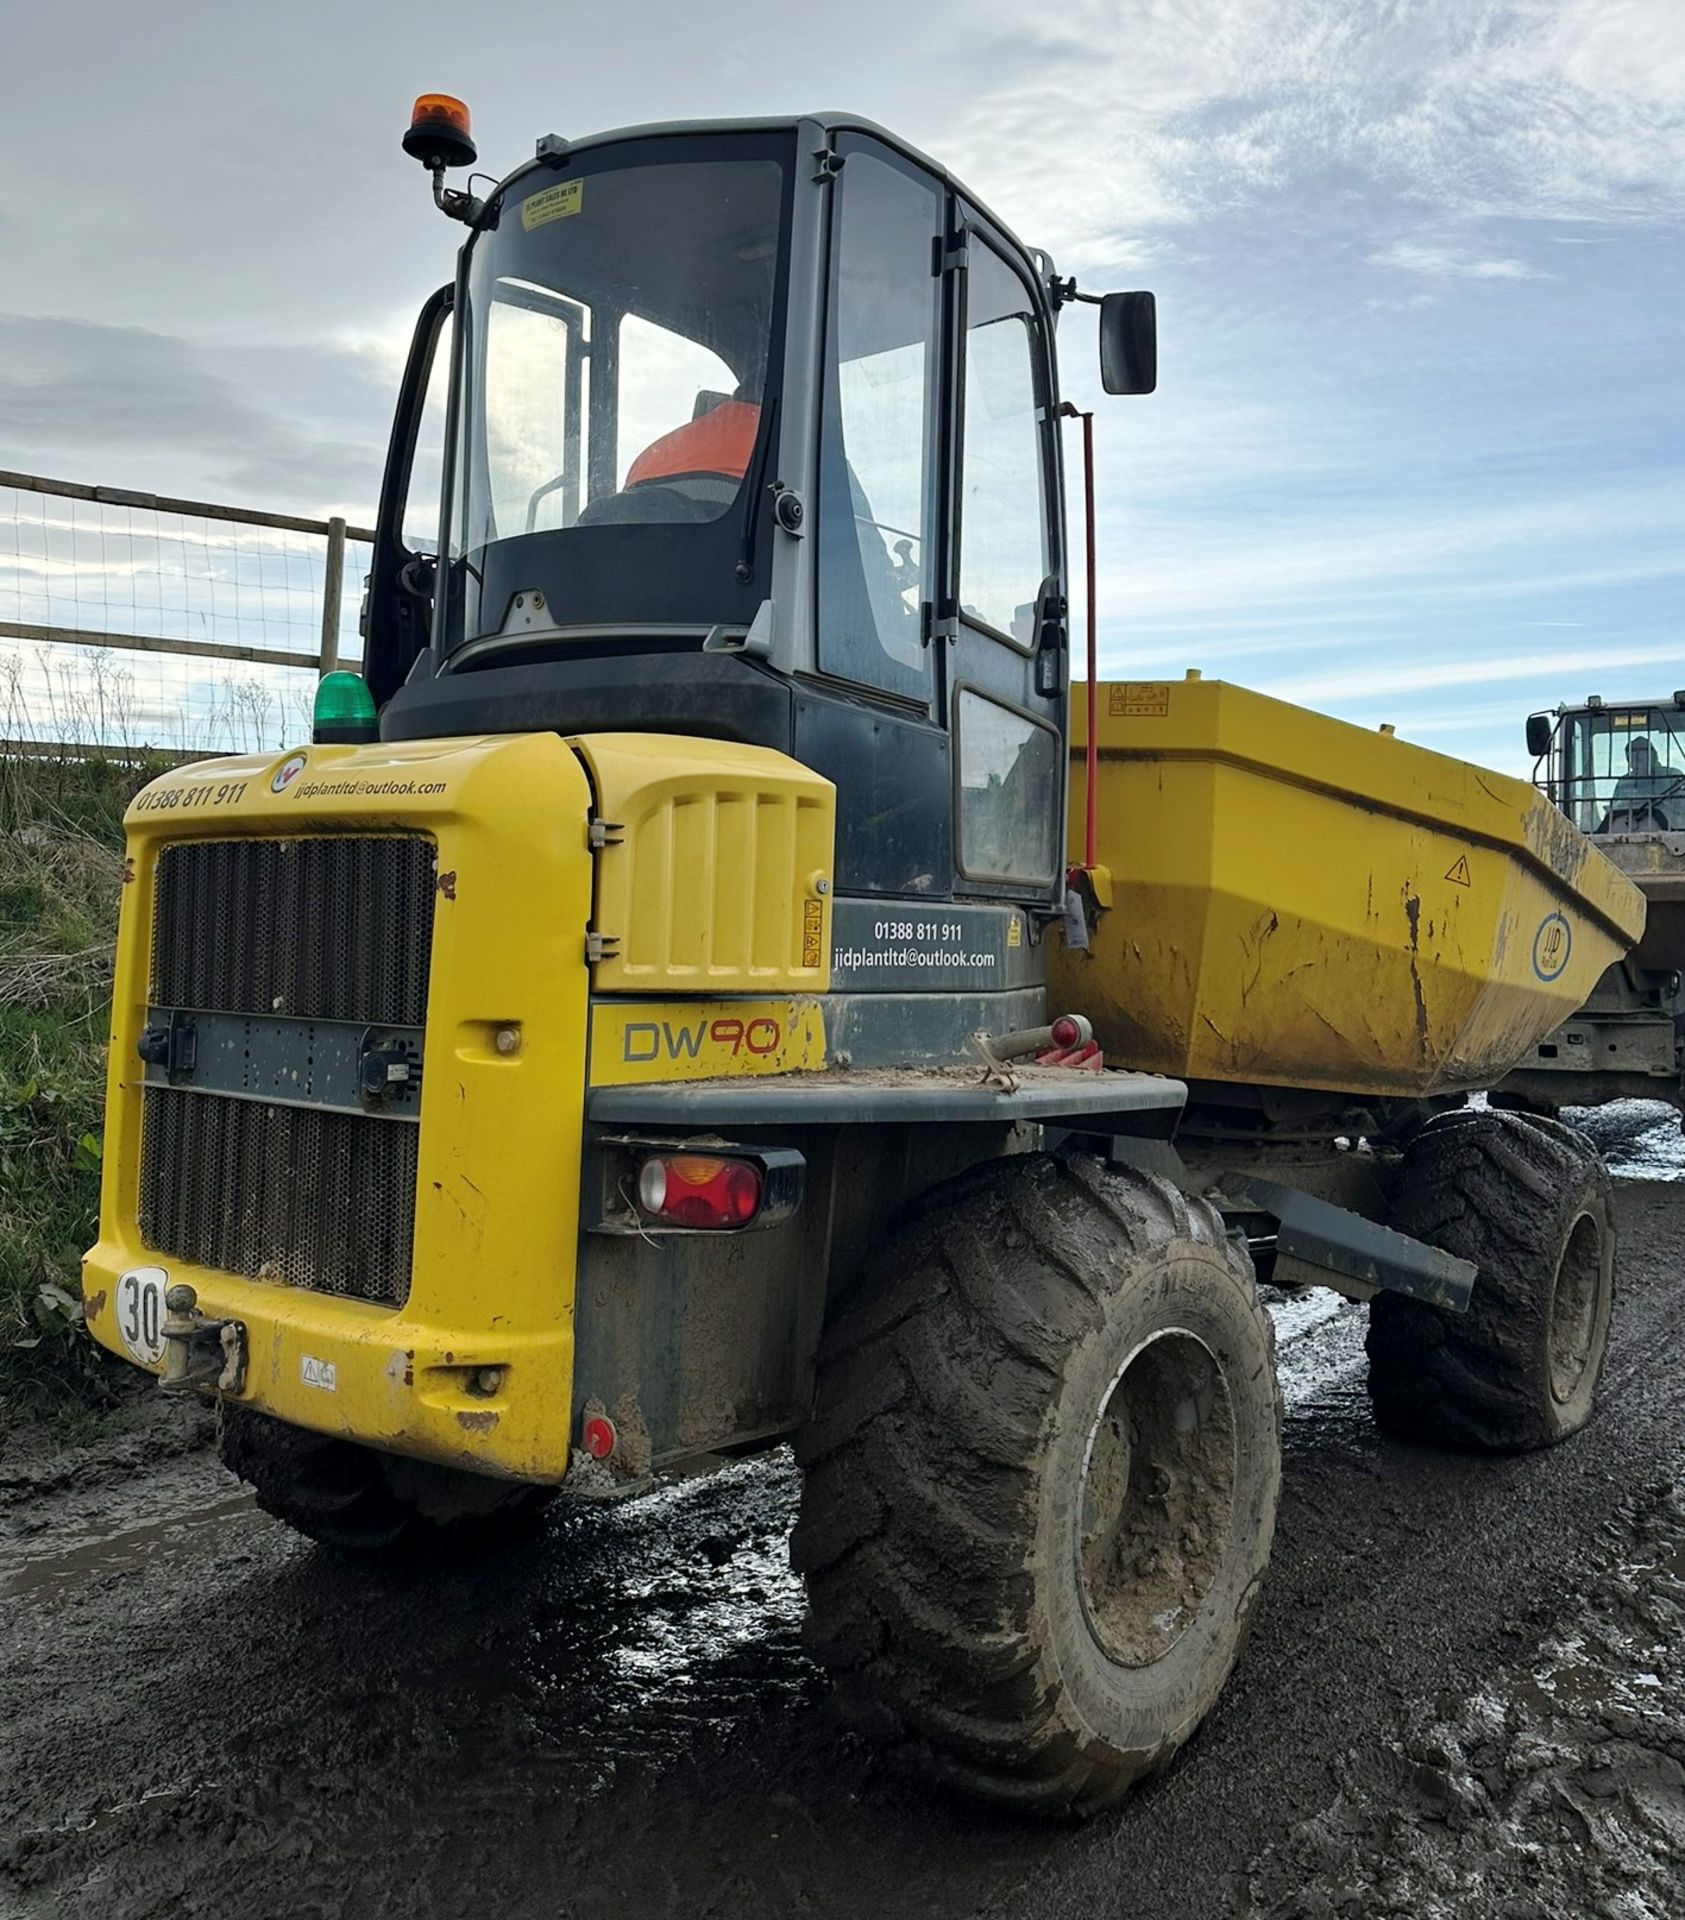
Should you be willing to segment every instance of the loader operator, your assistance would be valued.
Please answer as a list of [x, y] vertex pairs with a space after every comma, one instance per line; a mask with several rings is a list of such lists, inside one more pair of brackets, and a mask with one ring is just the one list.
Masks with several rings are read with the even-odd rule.
[[709, 510], [697, 517], [713, 518], [734, 499], [753, 455], [761, 413], [760, 405], [747, 399], [706, 393], [699, 395], [693, 419], [658, 438], [632, 461], [625, 483], [626, 492], [657, 485], [693, 501]]
[[1659, 804], [1664, 800], [1677, 801], [1683, 778], [1664, 768], [1648, 736], [1639, 736], [1627, 744], [1628, 773], [1617, 780], [1608, 810], [1598, 832], [1631, 830], [1651, 825], [1669, 831], [1673, 822]]
[[[654, 439], [630, 464], [622, 490], [586, 507], [579, 519], [582, 526], [622, 520], [714, 519], [734, 501], [754, 454], [763, 409], [743, 395], [760, 390], [758, 383], [740, 385], [733, 397], [707, 392], [698, 395], [692, 420]], [[920, 644], [916, 614], [905, 604], [904, 589], [919, 576], [912, 552], [918, 538], [877, 520], [853, 466], [844, 460], [844, 476], [852, 506], [855, 535], [851, 571], [857, 570], [856, 590], [864, 590], [872, 621], [886, 649], [910, 664], [918, 660]], [[653, 489], [663, 495], [659, 513], [649, 513]], [[880, 534], [898, 536], [893, 558]]]

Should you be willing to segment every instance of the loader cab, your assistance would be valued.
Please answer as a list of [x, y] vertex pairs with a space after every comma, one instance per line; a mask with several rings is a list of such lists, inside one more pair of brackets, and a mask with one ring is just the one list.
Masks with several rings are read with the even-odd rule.
[[1606, 703], [1600, 700], [1528, 718], [1528, 746], [1536, 756], [1535, 781], [1581, 832], [1593, 836], [1685, 831], [1685, 694], [1676, 693], [1665, 703]]
[[[778, 748], [837, 784], [837, 893], [885, 900], [1014, 902], [1051, 912], [1062, 892], [1068, 583], [1053, 324], [1062, 283], [947, 173], [880, 129], [836, 116], [799, 121], [667, 126], [541, 146], [476, 207], [455, 280], [422, 314], [393, 432], [366, 612], [366, 670], [387, 739], [530, 730], [701, 734]], [[429, 417], [442, 431], [438, 535], [424, 547], [409, 498]]]

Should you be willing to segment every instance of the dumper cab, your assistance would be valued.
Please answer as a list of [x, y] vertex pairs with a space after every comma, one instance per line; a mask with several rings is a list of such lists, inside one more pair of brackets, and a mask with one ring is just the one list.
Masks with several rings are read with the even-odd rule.
[[[1064, 283], [943, 171], [882, 131], [839, 118], [794, 123], [648, 129], [545, 147], [481, 206], [456, 279], [422, 318], [391, 463], [367, 610], [367, 672], [387, 741], [509, 731], [634, 732], [727, 740], [787, 754], [836, 787], [836, 948], [877, 954], [893, 901], [954, 908], [917, 917], [954, 928], [919, 970], [948, 994], [1023, 994], [1029, 976], [1007, 964], [1011, 914], [1052, 915], [1061, 901], [1068, 630], [1054, 320]], [[448, 472], [435, 554], [410, 547], [410, 442], [421, 429], [427, 370], [435, 354], [449, 354]], [[842, 964], [838, 986], [911, 972], [882, 959]]]

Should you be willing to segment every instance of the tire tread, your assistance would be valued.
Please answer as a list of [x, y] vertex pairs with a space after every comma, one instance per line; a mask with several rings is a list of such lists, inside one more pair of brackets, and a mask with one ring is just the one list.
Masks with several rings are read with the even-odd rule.
[[1273, 1343], [1273, 1325], [1256, 1299], [1249, 1262], [1225, 1237], [1215, 1210], [1148, 1176], [1106, 1174], [1096, 1160], [1033, 1155], [995, 1164], [987, 1179], [973, 1172], [921, 1207], [883, 1252], [872, 1301], [838, 1320], [823, 1344], [814, 1424], [796, 1448], [806, 1472], [791, 1560], [808, 1584], [807, 1643], [835, 1676], [854, 1719], [898, 1739], [940, 1777], [998, 1800], [1049, 1809], [1089, 1811], [1110, 1803], [1174, 1752], [1191, 1725], [1149, 1753], [1085, 1746], [1058, 1705], [1035, 1622], [1035, 1578], [1030, 1556], [1042, 1456], [1066, 1357], [1101, 1322], [1139, 1255], [1180, 1239], [1224, 1249], [1227, 1269]]

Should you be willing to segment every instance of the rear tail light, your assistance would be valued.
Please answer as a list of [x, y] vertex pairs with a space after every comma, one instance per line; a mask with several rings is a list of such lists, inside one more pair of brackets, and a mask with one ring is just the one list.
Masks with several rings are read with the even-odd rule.
[[638, 1174], [638, 1202], [643, 1213], [674, 1225], [696, 1229], [732, 1229], [748, 1226], [760, 1209], [762, 1194], [761, 1170], [751, 1162], [716, 1155], [664, 1154], [645, 1160]]
[[616, 1181], [622, 1202], [633, 1202], [633, 1213], [618, 1226], [609, 1219], [602, 1224], [610, 1231], [738, 1231], [778, 1224], [796, 1211], [803, 1193], [805, 1164], [800, 1153], [790, 1150], [734, 1147], [728, 1151], [695, 1151], [684, 1145], [626, 1142], [624, 1146], [643, 1146]]

